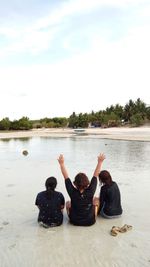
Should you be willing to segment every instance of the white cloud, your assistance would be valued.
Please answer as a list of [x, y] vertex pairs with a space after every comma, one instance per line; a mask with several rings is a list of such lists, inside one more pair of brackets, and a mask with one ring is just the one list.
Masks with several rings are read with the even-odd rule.
[[[47, 116], [51, 117], [56, 116], [69, 116], [73, 111], [77, 112], [90, 112], [92, 109], [96, 111], [104, 108], [109, 105], [118, 103], [125, 104], [130, 98], [135, 99], [139, 97], [146, 102], [150, 99], [149, 89], [150, 85], [148, 67], [150, 55], [147, 55], [148, 49], [144, 50], [142, 55], [138, 56], [141, 51], [140, 37], [137, 30], [127, 37], [119, 42], [115, 42], [110, 44], [99, 38], [96, 39], [91, 50], [81, 55], [76, 56], [62, 62], [55, 64], [43, 65], [17, 68], [1, 69], [2, 77], [0, 81], [0, 88], [6, 89], [7, 95], [4, 102], [2, 97], [1, 111], [0, 113], [3, 118], [6, 113], [10, 116], [20, 117], [26, 115], [31, 118], [39, 118]], [[8, 92], [17, 91], [17, 95], [11, 96]], [[9, 105], [4, 105], [5, 101], [8, 101]], [[26, 93], [26, 97], [19, 96]], [[8, 75], [9, 79], [5, 79]], [[13, 110], [13, 115], [10, 111]]]
[[[96, 111], [112, 104], [120, 103], [125, 104], [130, 98], [135, 99], [139, 97], [146, 102], [150, 100], [150, 82], [149, 78], [150, 46], [150, 24], [145, 20], [140, 21], [144, 13], [137, 11], [139, 17], [136, 22], [129, 26], [127, 31], [122, 38], [112, 41], [107, 40], [95, 31], [91, 39], [91, 45], [88, 51], [76, 54], [70, 58], [54, 64], [31, 65], [19, 67], [0, 68], [1, 77], [0, 82], [0, 94], [1, 98], [0, 113], [1, 118], [8, 116], [10, 119], [19, 118], [22, 116], [27, 116], [31, 118], [37, 118], [59, 116], [69, 116], [73, 111], [77, 112], [90, 112], [92, 109]], [[12, 30], [1, 28], [1, 33], [6, 33], [13, 41], [11, 45], [0, 50], [1, 56], [10, 53], [16, 53], [26, 51], [33, 53], [39, 53], [44, 50], [48, 49], [60, 29], [62, 22], [78, 12], [86, 12], [103, 4], [120, 6], [123, 5], [132, 5], [138, 3], [135, 1], [107, 1], [78, 1], [72, 1], [62, 6], [47, 18], [34, 23], [30, 28], [12, 29]], [[68, 49], [72, 49], [71, 40], [72, 36], [68, 36], [64, 41], [64, 46]], [[54, 24], [56, 27], [50, 27]]]
[[[73, 16], [77, 14], [81, 14], [87, 12], [92, 12], [92, 10], [95, 10], [100, 7], [105, 6], [117, 7], [120, 8], [134, 5], [135, 4], [138, 6], [139, 3], [143, 3], [142, 0], [137, 1], [137, 0], [104, 0], [80, 0], [72, 1], [74, 0], [60, 4], [57, 8], [51, 10], [48, 16], [40, 18], [35, 21], [30, 26], [20, 25], [13, 26], [13, 28], [11, 24], [9, 27], [1, 26], [0, 29], [0, 34], [8, 38], [9, 44], [4, 46], [1, 46], [0, 57], [7, 57], [11, 54], [16, 54], [22, 52], [27, 52], [33, 54], [43, 51], [47, 50], [51, 45], [51, 43], [54, 39], [57, 33], [59, 33], [64, 22], [69, 23], [69, 19]], [[67, 40], [64, 40], [64, 46], [68, 46]]]
[[16, 30], [11, 28], [12, 27], [0, 27], [0, 35], [4, 36], [8, 38], [16, 38], [17, 36], [17, 31]]
[[[39, 53], [39, 52], [47, 50], [50, 46], [51, 45], [51, 41], [53, 40], [55, 35], [57, 31], [56, 27], [55, 29], [48, 30], [46, 31], [42, 31], [27, 29], [17, 30], [19, 29], [13, 30], [14, 29], [11, 30], [7, 29], [5, 33], [6, 33], [7, 36], [12, 37], [10, 43], [6, 46], [2, 47], [0, 51], [0, 57], [7, 57], [11, 54], [17, 54], [21, 52], [27, 52], [31, 54]], [[1, 32], [4, 32], [5, 29], [2, 29]]]

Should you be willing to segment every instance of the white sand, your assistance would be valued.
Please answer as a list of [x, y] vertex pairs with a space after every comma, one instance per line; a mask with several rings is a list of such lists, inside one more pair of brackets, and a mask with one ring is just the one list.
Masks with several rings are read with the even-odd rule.
[[[9, 204], [9, 208], [1, 201], [0, 235], [0, 266], [3, 267], [56, 267], [73, 267], [80, 266], [93, 267], [97, 266], [104, 267], [150, 267], [150, 233], [149, 229], [150, 225], [149, 208], [150, 204], [149, 191], [148, 187], [145, 195], [141, 196], [141, 190], [139, 185], [136, 189], [137, 198], [131, 199], [127, 197], [128, 193], [124, 194], [127, 199], [123, 202], [124, 212], [122, 218], [110, 220], [98, 218], [95, 225], [88, 227], [79, 227], [68, 224], [68, 220], [65, 212], [64, 224], [60, 227], [48, 229], [44, 229], [38, 226], [36, 222], [38, 213], [37, 208], [30, 205], [35, 200], [26, 191], [20, 192], [20, 189], [13, 198], [13, 203], [11, 195], [6, 199]], [[126, 233], [121, 233], [114, 237], [110, 235], [110, 230], [113, 225], [122, 226], [126, 223], [133, 225], [133, 229]], [[128, 190], [134, 190], [132, 184]]]
[[[102, 218], [98, 218], [96, 224], [90, 227], [76, 227], [69, 224], [65, 210], [64, 215], [64, 223], [61, 227], [48, 229], [39, 228], [36, 222], [38, 213], [37, 208], [31, 205], [34, 201], [35, 194], [36, 176], [35, 178], [30, 174], [33, 179], [30, 179], [31, 182], [21, 179], [20, 184], [14, 185], [10, 183], [7, 187], [2, 184], [6, 181], [1, 182], [0, 205], [1, 209], [0, 222], [0, 267], [75, 267], [79, 266], [90, 267], [150, 267], [150, 222], [149, 209], [150, 205], [149, 188], [148, 183], [144, 180], [144, 176], [141, 177], [142, 181], [135, 185], [134, 179], [130, 181], [130, 186], [126, 186], [122, 187], [123, 203], [124, 212], [122, 217], [118, 219], [108, 220]], [[120, 128], [98, 129], [87, 129], [86, 132], [94, 137], [104, 138], [133, 140], [150, 141], [150, 128], [143, 127], [139, 128]], [[0, 133], [0, 138], [13, 138], [39, 136], [56, 136], [65, 137], [74, 135], [73, 130], [41, 129], [43, 130], [34, 130], [25, 132], [18, 132]], [[110, 230], [113, 225], [122, 226], [125, 224], [130, 224], [134, 226], [130, 232], [119, 234], [115, 237], [110, 236]], [[22, 170], [21, 177], [28, 170]], [[144, 195], [141, 191], [141, 183], [144, 189]], [[8, 174], [11, 176], [11, 169]], [[15, 176], [13, 182], [15, 183]]]
[[[150, 127], [140, 127], [134, 128], [120, 127], [116, 127], [118, 128], [112, 127], [114, 128], [108, 128], [104, 129], [98, 128], [91, 128], [85, 129], [85, 131], [83, 134], [84, 138], [87, 137], [87, 138], [92, 136], [92, 137], [96, 136], [96, 138], [100, 138], [122, 140], [129, 140], [146, 141], [150, 141]], [[44, 129], [35, 129], [28, 131], [18, 131], [0, 132], [0, 139], [10, 138], [29, 137], [34, 137], [38, 136], [40, 137], [44, 136], [59, 137], [68, 137], [72, 136], [77, 135], [74, 131], [73, 129], [66, 128], [62, 129], [62, 128], [57, 129], [53, 128], [48, 129], [42, 128]], [[82, 136], [81, 133], [80, 136]]]

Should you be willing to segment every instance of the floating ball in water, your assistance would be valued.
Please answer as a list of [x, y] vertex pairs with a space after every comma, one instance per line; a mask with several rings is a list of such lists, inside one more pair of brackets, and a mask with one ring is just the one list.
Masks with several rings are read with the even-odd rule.
[[28, 155], [28, 151], [27, 150], [23, 150], [22, 154], [26, 156]]

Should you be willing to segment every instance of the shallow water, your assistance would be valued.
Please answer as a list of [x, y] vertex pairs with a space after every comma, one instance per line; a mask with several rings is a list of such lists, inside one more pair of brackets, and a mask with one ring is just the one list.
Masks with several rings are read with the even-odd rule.
[[[15, 267], [20, 266], [24, 267], [73, 266], [101, 266], [105, 267], [130, 266], [150, 266], [150, 256], [149, 252], [150, 242], [150, 233], [149, 229], [150, 221], [149, 213], [150, 199], [149, 195], [150, 163], [149, 157], [150, 153], [150, 142], [124, 141], [106, 140], [76, 136], [71, 138], [28, 138], [0, 140], [0, 205], [1, 209], [0, 222], [0, 266], [5, 267]], [[109, 220], [98, 218], [96, 224], [90, 227], [76, 227], [69, 224], [67, 219], [66, 212], [64, 212], [64, 223], [61, 227], [48, 229], [42, 229], [36, 223], [38, 211], [34, 204], [36, 194], [40, 191], [44, 190], [44, 185], [46, 178], [53, 175], [58, 178], [58, 183], [57, 190], [62, 191], [67, 201], [69, 199], [64, 186], [64, 182], [60, 172], [57, 158], [61, 152], [65, 155], [66, 164], [71, 180], [79, 171], [86, 172], [89, 178], [91, 178], [97, 162], [97, 156], [100, 152], [104, 152], [107, 156], [102, 168], [111, 172], [113, 178], [119, 185], [122, 198], [122, 204], [124, 212], [122, 218], [118, 219]], [[126, 223], [133, 225], [133, 230], [127, 233], [121, 234], [116, 237], [110, 236], [109, 231], [113, 225], [121, 226]], [[23, 150], [28, 150], [29, 154], [25, 157], [22, 153]], [[99, 191], [98, 185], [96, 194], [98, 195]]]

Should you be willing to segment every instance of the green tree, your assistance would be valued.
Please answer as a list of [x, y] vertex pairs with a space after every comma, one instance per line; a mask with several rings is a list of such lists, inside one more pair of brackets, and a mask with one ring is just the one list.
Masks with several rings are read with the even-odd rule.
[[[134, 115], [139, 114], [141, 115], [140, 116], [142, 116], [143, 121], [145, 117], [146, 119], [146, 111], [147, 113], [146, 106], [146, 105], [139, 97], [135, 102], [130, 99], [128, 104], [125, 105], [124, 110], [124, 117], [125, 121], [129, 121], [129, 122], [131, 121], [131, 117]], [[139, 115], [137, 116], [138, 117]]]
[[23, 118], [19, 119], [18, 123], [20, 131], [21, 130], [27, 130], [32, 129], [32, 123], [29, 119], [28, 117], [21, 117]]
[[0, 121], [0, 130], [9, 130], [11, 125], [11, 123], [8, 117], [4, 118]]
[[125, 121], [129, 122], [131, 117], [134, 113], [135, 104], [134, 103], [130, 98], [129, 103], [126, 104], [124, 108], [124, 113], [123, 117], [125, 120]]
[[149, 105], [146, 109], [146, 116], [149, 121], [150, 119], [150, 107]]
[[143, 117], [141, 113], [137, 113], [133, 115], [132, 115], [130, 119], [132, 125], [136, 127], [139, 126], [143, 125], [144, 121]]
[[142, 117], [144, 121], [145, 116], [146, 118], [146, 114], [147, 108], [146, 110], [146, 105], [139, 97], [135, 102], [135, 107], [134, 114], [139, 114], [139, 112]]
[[85, 128], [89, 127], [88, 126], [88, 122], [89, 122], [88, 118], [88, 114], [86, 113], [84, 114], [80, 113], [78, 117], [78, 127]]
[[55, 123], [55, 127], [66, 127], [68, 123], [68, 122], [67, 118], [63, 117], [55, 117], [51, 120]]
[[123, 106], [122, 106], [118, 104], [117, 103], [114, 107], [114, 113], [121, 119], [123, 119], [123, 113], [124, 111]]
[[91, 122], [91, 125], [96, 127], [100, 127], [102, 122], [102, 112], [100, 111], [95, 113], [92, 111], [93, 112], [88, 115], [88, 120], [90, 124]]
[[111, 127], [118, 126], [120, 124], [120, 120], [119, 116], [118, 116], [113, 112], [109, 113], [111, 114], [104, 114], [102, 120], [102, 125], [104, 126]]
[[71, 116], [69, 118], [69, 125], [68, 126], [72, 128], [77, 128], [78, 126], [78, 117], [74, 111]]
[[115, 109], [113, 105], [109, 106], [111, 107], [107, 107], [105, 112], [106, 114], [110, 114], [115, 111], [113, 110]]
[[28, 119], [30, 118], [24, 117], [20, 118], [22, 119], [12, 121], [11, 123], [11, 127], [9, 127], [13, 130], [27, 130], [32, 129], [32, 122]]
[[10, 129], [13, 130], [19, 130], [19, 124], [18, 120], [15, 120], [11, 122], [11, 124]]

